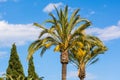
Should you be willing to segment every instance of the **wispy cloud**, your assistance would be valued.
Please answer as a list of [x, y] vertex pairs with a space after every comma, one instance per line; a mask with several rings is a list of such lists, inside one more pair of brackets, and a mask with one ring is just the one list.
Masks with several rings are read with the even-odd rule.
[[7, 52], [3, 51], [0, 51], [0, 58], [2, 58], [6, 56]]
[[97, 80], [97, 79], [96, 75], [95, 75], [91, 73], [87, 73], [86, 76], [86, 80]]
[[[68, 77], [67, 78], [73, 79], [74, 77], [75, 80], [79, 80], [78, 76], [77, 75], [78, 72], [76, 71], [70, 71], [72, 72], [68, 72]], [[97, 78], [94, 74], [90, 73], [87, 72], [85, 80], [96, 80], [96, 78]]]
[[6, 2], [8, 0], [0, 0], [0, 2]]
[[95, 11], [91, 11], [90, 14], [91, 15], [95, 14]]
[[86, 17], [90, 17], [95, 14], [97, 13], [93, 10], [88, 10], [88, 12], [86, 16]]
[[57, 3], [50, 3], [42, 10], [45, 12], [51, 12], [55, 9], [54, 6], [55, 4], [56, 8], [57, 8], [63, 5], [63, 3], [61, 2]]
[[68, 74], [67, 78], [77, 78], [77, 71], [72, 71], [68, 72]]
[[34, 28], [32, 24], [9, 24], [8, 22], [4, 21], [0, 21], [0, 47], [4, 47], [9, 46], [14, 43], [16, 43], [18, 45], [23, 45], [28, 42], [31, 41], [35, 40], [35, 38], [36, 40], [38, 36], [40, 31], [41, 31], [41, 30], [37, 28], [37, 30], [35, 26]]
[[4, 72], [0, 72], [0, 78], [2, 75], [2, 78], [5, 73], [6, 72]]
[[[0, 0], [0, 3], [10, 1], [8, 0]], [[20, 0], [10, 0], [14, 2], [18, 2]]]
[[102, 28], [90, 28], [85, 32], [96, 35], [97, 36], [104, 41], [107, 41], [116, 39], [120, 38], [120, 22], [119, 20], [117, 25], [113, 25], [108, 27]]

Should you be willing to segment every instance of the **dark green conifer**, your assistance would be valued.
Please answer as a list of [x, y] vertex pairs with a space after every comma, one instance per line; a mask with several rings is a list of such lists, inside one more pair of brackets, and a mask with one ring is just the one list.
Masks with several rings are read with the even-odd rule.
[[34, 62], [33, 61], [33, 57], [31, 57], [28, 64], [28, 80], [30, 79], [35, 80], [39, 80], [39, 78], [36, 72], [35, 71]]
[[7, 79], [5, 80], [12, 80], [10, 79], [15, 80], [24, 80], [25, 76], [24, 74], [22, 65], [19, 59], [19, 57], [17, 53], [16, 45], [14, 44], [13, 43], [11, 50], [11, 52], [9, 62], [8, 69], [7, 67], [6, 73]]

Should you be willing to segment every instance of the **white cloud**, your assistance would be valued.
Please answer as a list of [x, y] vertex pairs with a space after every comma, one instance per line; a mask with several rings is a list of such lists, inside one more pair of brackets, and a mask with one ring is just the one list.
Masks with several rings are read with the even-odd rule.
[[6, 72], [0, 72], [0, 75], [2, 75]]
[[72, 72], [68, 72], [68, 74], [67, 78], [76, 78], [77, 77], [77, 73], [79, 72], [75, 71], [70, 71]]
[[8, 0], [0, 0], [0, 2], [6, 2]]
[[97, 80], [96, 77], [97, 79], [96, 75], [95, 75], [91, 73], [87, 73], [86, 76], [86, 80]]
[[[72, 72], [68, 72], [68, 74], [67, 78], [69, 78], [73, 79], [74, 77], [75, 80], [79, 80], [78, 75], [77, 77], [78, 72], [76, 71], [70, 71]], [[96, 80], [97, 77], [93, 74], [91, 73], [89, 73], [87, 71], [85, 80]]]
[[[23, 45], [28, 42], [32, 41], [38, 38], [39, 33], [41, 30], [35, 27], [34, 28], [32, 24], [9, 24], [8, 22], [4, 21], [0, 21], [0, 47], [2, 47], [11, 46], [14, 42], [18, 45]], [[120, 22], [119, 20], [117, 25], [113, 25], [105, 28], [89, 28], [87, 31], [88, 35], [89, 33], [92, 34], [93, 34], [99, 37], [101, 40], [106, 41], [112, 40], [120, 38]]]
[[0, 72], [0, 77], [4, 78], [5, 77], [5, 73], [7, 72], [3, 71], [5, 72]]
[[87, 15], [85, 15], [87, 18], [92, 16], [93, 15], [97, 13], [93, 10], [89, 9]]
[[7, 52], [1, 51], [0, 52], [0, 58], [2, 58], [6, 56]]
[[35, 27], [34, 28], [32, 24], [9, 24], [8, 22], [4, 21], [0, 21], [0, 47], [12, 46], [11, 45], [11, 44], [16, 43], [18, 45], [22, 45], [30, 41], [32, 41], [36, 39], [37, 39], [38, 36], [40, 31], [41, 31], [41, 30]]
[[46, 6], [43, 10], [45, 12], [51, 12], [55, 9], [54, 6], [55, 4], [56, 8], [57, 8], [63, 5], [62, 2], [58, 2], [60, 3], [51, 3]]
[[79, 8], [68, 7], [68, 11], [71, 12], [75, 12], [73, 11]]
[[117, 25], [113, 25], [108, 27], [102, 28], [90, 28], [86, 31], [89, 35], [89, 33], [92, 34], [93, 34], [97, 36], [104, 41], [107, 41], [116, 39], [120, 38], [120, 22], [119, 20]]

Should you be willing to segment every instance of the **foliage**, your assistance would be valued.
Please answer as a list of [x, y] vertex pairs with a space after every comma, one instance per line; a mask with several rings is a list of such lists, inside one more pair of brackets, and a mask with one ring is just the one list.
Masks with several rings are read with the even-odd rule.
[[78, 44], [78, 43], [83, 44], [79, 42], [80, 40], [83, 41], [84, 37], [84, 33], [83, 33], [86, 28], [91, 25], [90, 21], [89, 21], [86, 19], [80, 17], [80, 15], [78, 15], [79, 9], [76, 9], [72, 14], [69, 19], [68, 14], [69, 16], [68, 11], [68, 6], [67, 6], [62, 10], [61, 8], [58, 12], [58, 9], [55, 7], [57, 13], [57, 17], [56, 17], [51, 13], [49, 14], [52, 19], [49, 19], [45, 21], [45, 23], [49, 23], [51, 24], [50, 28], [46, 28], [43, 26], [37, 23], [34, 23], [34, 25], [42, 29], [42, 32], [40, 32], [39, 39], [35, 41], [29, 46], [28, 53], [28, 59], [32, 58], [31, 57], [35, 52], [36, 51], [40, 49], [41, 47], [42, 51], [41, 49], [41, 55], [43, 55], [45, 51], [51, 47], [51, 46], [55, 46], [54, 51], [57, 51], [61, 53], [61, 59], [62, 67], [63, 65], [64, 63], [64, 67], [63, 66], [62, 68], [62, 80], [66, 80], [66, 68], [67, 68], [66, 66], [69, 60], [68, 55], [69, 50], [74, 49], [72, 48]]
[[31, 57], [29, 61], [28, 68], [28, 79], [33, 78], [30, 80], [39, 80], [39, 78], [35, 71], [34, 62], [33, 61], [33, 57]]
[[[84, 42], [83, 47], [79, 48], [81, 47], [78, 48], [76, 45], [73, 49], [73, 51], [72, 49], [70, 53], [72, 54], [69, 55], [70, 61], [71, 61], [75, 63], [75, 65], [76, 63], [79, 68], [78, 64], [79, 66], [79, 64], [84, 62], [86, 64], [90, 65], [94, 63], [98, 60], [97, 56], [100, 54], [103, 54], [107, 49], [107, 48], [102, 42], [100, 39], [94, 36], [87, 35], [85, 38], [87, 39], [84, 39]], [[76, 62], [73, 61], [78, 61]]]
[[78, 78], [79, 76], [81, 80], [84, 78], [85, 78], [85, 69], [86, 65], [90, 65], [93, 64], [99, 60], [98, 56], [99, 54], [103, 54], [107, 49], [107, 48], [102, 42], [100, 39], [94, 36], [86, 35], [84, 39], [84, 42], [83, 47], [80, 48], [80, 47], [75, 46], [73, 51], [72, 49], [70, 52], [70, 53], [69, 57], [71, 62], [76, 65], [76, 66], [79, 70], [78, 71]]
[[41, 55], [43, 55], [46, 50], [47, 48], [48, 50], [51, 46], [55, 46], [54, 51], [58, 51], [62, 53], [62, 52], [67, 51], [73, 48], [74, 45], [78, 43], [78, 41], [83, 39], [82, 35], [83, 36], [84, 35], [83, 31], [89, 26], [90, 26], [91, 22], [86, 19], [80, 17], [80, 15], [78, 15], [79, 9], [76, 9], [72, 14], [70, 18], [68, 16], [68, 6], [66, 6], [64, 10], [60, 9], [60, 11], [55, 7], [57, 13], [57, 17], [55, 17], [52, 13], [48, 14], [50, 15], [52, 19], [49, 19], [45, 21], [45, 23], [49, 23], [51, 24], [50, 28], [46, 28], [43, 26], [37, 23], [35, 23], [33, 24], [39, 28], [43, 29], [41, 33], [40, 31], [39, 39], [35, 41], [29, 46], [28, 53], [28, 59], [30, 59], [30, 58], [35, 52], [36, 51], [41, 48], [42, 49], [41, 51]]
[[4, 78], [0, 77], [0, 80], [4, 80]]
[[19, 59], [19, 57], [17, 53], [16, 46], [17, 45], [13, 44], [11, 49], [11, 53], [9, 61], [9, 64], [7, 69], [6, 72], [7, 79], [5, 80], [12, 80], [10, 79], [15, 80], [18, 78], [21, 79], [21, 80], [25, 78], [25, 75], [24, 74], [22, 65]]

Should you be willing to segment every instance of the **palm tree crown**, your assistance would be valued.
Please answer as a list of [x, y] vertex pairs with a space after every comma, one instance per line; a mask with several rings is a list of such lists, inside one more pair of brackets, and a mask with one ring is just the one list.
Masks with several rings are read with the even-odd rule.
[[[52, 13], [48, 14], [50, 15], [52, 19], [49, 19], [44, 22], [47, 23], [51, 23], [51, 27], [49, 29], [44, 27], [37, 23], [34, 23], [34, 25], [42, 29], [43, 29], [39, 36], [39, 39], [33, 42], [30, 46], [28, 50], [28, 59], [30, 59], [30, 58], [33, 54], [36, 51], [41, 48], [42, 48], [41, 53], [42, 56], [46, 50], [52, 46], [55, 46], [54, 51], [59, 51], [61, 54], [62, 71], [62, 80], [66, 80], [66, 64], [67, 64], [69, 60], [68, 55], [69, 50], [73, 50], [71, 49], [76, 45], [82, 46], [82, 43], [79, 41], [84, 39], [84, 35], [83, 31], [89, 26], [90, 26], [91, 22], [86, 19], [80, 17], [80, 15], [78, 15], [79, 9], [76, 9], [72, 14], [70, 18], [68, 18], [68, 6], [66, 6], [63, 11], [61, 8], [58, 12], [58, 9], [55, 7], [57, 13], [57, 17], [55, 17]], [[47, 37], [46, 35], [47, 33]]]
[[94, 36], [86, 35], [84, 39], [84, 43], [82, 47], [80, 48], [79, 46], [79, 49], [76, 45], [74, 49], [69, 52], [70, 53], [69, 56], [70, 61], [77, 66], [78, 70], [78, 77], [82, 80], [84, 80], [86, 74], [85, 73], [85, 69], [86, 65], [90, 65], [98, 61], [100, 59], [97, 57], [99, 54], [103, 54], [107, 49], [105, 45], [104, 45], [100, 39]]
[[[54, 50], [54, 51], [58, 51], [62, 52], [67, 50], [71, 48], [72, 48], [73, 45], [78, 43], [79, 40], [82, 39], [82, 35], [85, 35], [81, 32], [85, 30], [89, 25], [90, 27], [90, 21], [89, 21], [86, 19], [79, 17], [81, 16], [76, 14], [79, 12], [79, 9], [75, 10], [71, 16], [69, 20], [68, 17], [68, 7], [67, 5], [63, 11], [61, 8], [59, 12], [56, 8], [55, 6], [55, 8], [57, 13], [58, 19], [51, 13], [49, 15], [53, 18], [45, 21], [47, 22], [45, 23], [52, 23], [52, 26], [48, 29], [44, 27], [37, 23], [34, 23], [34, 25], [42, 29], [43, 29], [39, 36], [39, 39], [33, 42], [30, 46], [28, 50], [28, 58], [29, 60], [31, 56], [32, 56], [34, 52], [41, 48], [42, 48], [41, 55], [43, 55], [44, 51], [54, 45], [56, 46]], [[47, 35], [47, 36], [44, 35], [48, 34]], [[76, 27], [77, 25], [77, 29]], [[80, 23], [82, 24], [79, 24]]]

